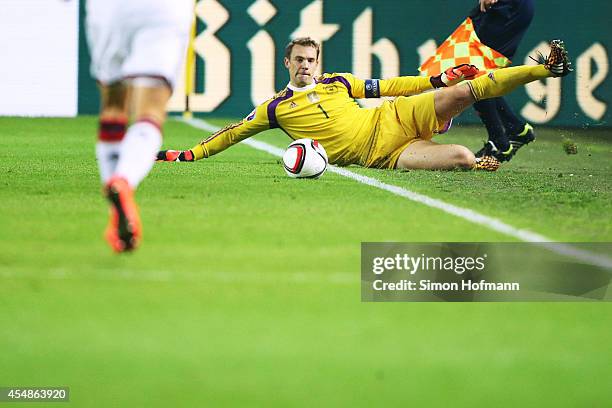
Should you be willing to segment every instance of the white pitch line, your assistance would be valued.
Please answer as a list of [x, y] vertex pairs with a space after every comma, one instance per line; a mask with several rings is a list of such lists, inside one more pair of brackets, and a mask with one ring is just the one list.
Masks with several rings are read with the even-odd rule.
[[[542, 246], [555, 253], [576, 259], [584, 263], [605, 268], [612, 269], [612, 259], [606, 256], [581, 249], [568, 244], [556, 242], [550, 238], [527, 230], [514, 227], [496, 218], [490, 217], [470, 209], [461, 207], [397, 186], [388, 184], [376, 179], [358, 174], [344, 168], [330, 165], [328, 171], [347, 177], [363, 184], [378, 188], [408, 199], [442, 211], [458, 217], [475, 224], [481, 225], [495, 231], [517, 239], [521, 241], [534, 243]], [[256, 149], [282, 158], [284, 150], [264, 142], [252, 139], [247, 139], [240, 142]], [[179, 120], [193, 127], [210, 132], [217, 132], [220, 128], [200, 119], [195, 118], [186, 120], [180, 119]]]

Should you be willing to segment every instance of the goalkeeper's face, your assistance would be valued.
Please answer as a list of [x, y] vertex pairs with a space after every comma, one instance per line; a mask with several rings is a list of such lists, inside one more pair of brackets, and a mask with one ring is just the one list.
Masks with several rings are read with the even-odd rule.
[[297, 87], [303, 87], [313, 83], [314, 75], [318, 65], [317, 51], [314, 47], [308, 46], [297, 45], [294, 45], [289, 59], [285, 57], [284, 61], [285, 65], [289, 72], [291, 84]]

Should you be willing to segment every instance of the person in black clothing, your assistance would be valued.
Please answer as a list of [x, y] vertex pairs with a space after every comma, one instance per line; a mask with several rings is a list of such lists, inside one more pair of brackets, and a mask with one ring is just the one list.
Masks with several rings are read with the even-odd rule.
[[[473, 22], [475, 31], [482, 43], [499, 52], [509, 59], [513, 58], [520, 43], [533, 18], [534, 12], [534, 0], [479, 0], [479, 4], [469, 13]], [[488, 139], [483, 148], [475, 153], [476, 157], [493, 156], [502, 161], [508, 161], [514, 156], [519, 148], [535, 140], [535, 136], [532, 126], [516, 115], [503, 97], [477, 101], [473, 106], [488, 131]]]

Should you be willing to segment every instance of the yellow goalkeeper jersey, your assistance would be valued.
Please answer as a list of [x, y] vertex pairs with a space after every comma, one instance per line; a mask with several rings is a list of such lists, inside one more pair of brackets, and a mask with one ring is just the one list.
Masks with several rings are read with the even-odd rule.
[[379, 108], [361, 108], [354, 98], [378, 98], [382, 96], [406, 96], [420, 93], [432, 88], [429, 77], [406, 76], [383, 80], [373, 79], [363, 80], [347, 73], [322, 74], [314, 80], [312, 84], [301, 88], [289, 85], [270, 99], [256, 107], [245, 119], [220, 130], [201, 142], [192, 149], [196, 160], [214, 155], [247, 138], [268, 129], [281, 128], [291, 139], [310, 138], [319, 141], [327, 151], [330, 163], [339, 165], [360, 164], [365, 162], [374, 139], [381, 112]]

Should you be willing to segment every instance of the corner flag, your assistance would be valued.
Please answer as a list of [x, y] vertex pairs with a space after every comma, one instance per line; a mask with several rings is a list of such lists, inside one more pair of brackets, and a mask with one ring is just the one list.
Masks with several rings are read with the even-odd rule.
[[436, 50], [436, 54], [424, 62], [419, 69], [422, 75], [427, 76], [433, 76], [438, 75], [447, 69], [463, 64], [469, 64], [474, 65], [481, 70], [480, 76], [496, 69], [505, 67], [511, 64], [510, 60], [502, 54], [483, 44], [479, 39], [474, 29], [472, 21], [468, 16], [461, 24]]

